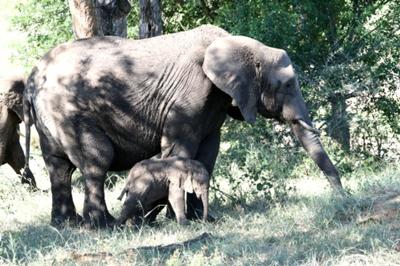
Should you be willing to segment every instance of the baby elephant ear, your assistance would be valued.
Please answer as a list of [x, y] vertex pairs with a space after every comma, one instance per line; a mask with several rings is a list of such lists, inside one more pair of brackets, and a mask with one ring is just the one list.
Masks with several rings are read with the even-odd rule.
[[254, 48], [262, 44], [253, 39], [241, 36], [229, 36], [215, 41], [206, 49], [203, 66], [203, 70], [209, 79], [220, 89], [231, 97], [238, 106], [244, 119], [248, 122], [253, 123], [256, 118], [258, 97], [260, 97], [260, 80], [257, 74], [257, 67], [259, 60], [255, 55], [256, 53]]

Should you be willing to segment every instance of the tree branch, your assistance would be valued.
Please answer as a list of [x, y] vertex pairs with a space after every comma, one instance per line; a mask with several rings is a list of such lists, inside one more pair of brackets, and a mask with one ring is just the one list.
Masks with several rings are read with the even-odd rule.
[[101, 261], [106, 260], [111, 260], [113, 257], [123, 255], [130, 255], [135, 254], [141, 251], [154, 250], [160, 252], [171, 252], [179, 248], [188, 248], [194, 244], [203, 242], [208, 239], [210, 239], [214, 236], [212, 234], [205, 232], [200, 235], [192, 239], [181, 242], [169, 244], [164, 244], [153, 246], [138, 246], [140, 247], [126, 249], [120, 252], [115, 254], [107, 252], [87, 253], [80, 254], [74, 253], [71, 254], [73, 260], [81, 263], [86, 262]]

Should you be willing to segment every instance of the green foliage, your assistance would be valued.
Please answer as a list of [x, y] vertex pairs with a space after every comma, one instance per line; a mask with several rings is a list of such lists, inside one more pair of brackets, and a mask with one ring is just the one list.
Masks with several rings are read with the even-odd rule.
[[326, 1], [317, 1], [309, 0], [301, 2], [288, 0], [284, 1], [246, 0], [235, 0], [221, 8], [219, 20], [220, 24], [230, 32], [234, 34], [246, 35], [257, 39], [270, 46], [282, 48], [287, 50], [296, 64], [305, 67], [311, 64], [321, 64], [329, 52], [330, 43], [332, 36], [331, 22], [337, 17], [341, 6], [343, 9], [344, 0]]
[[128, 38], [135, 39], [139, 38], [138, 37], [139, 27], [138, 29], [139, 21], [139, 15], [140, 11], [139, 8], [138, 1], [133, 2], [135, 3], [131, 3], [132, 8], [131, 9], [130, 13], [129, 13], [127, 18], [128, 24], [128, 30], [127, 28], [128, 34]]
[[378, 158], [392, 160], [399, 157], [398, 148], [399, 143], [398, 128], [400, 115], [399, 111], [400, 105], [398, 94], [400, 74], [400, 67], [398, 60], [400, 53], [400, 22], [394, 18], [400, 16], [400, 7], [392, 1], [379, 5], [380, 1], [365, 7], [342, 12], [346, 14], [351, 13], [360, 20], [349, 20], [349, 24], [345, 25], [337, 34], [338, 41], [323, 66], [306, 70], [304, 76], [313, 77], [307, 80], [303, 79], [303, 83], [311, 102], [317, 102], [321, 121], [329, 121], [329, 117], [333, 110], [332, 100], [339, 100], [338, 96], [345, 100], [346, 111], [341, 118], [349, 121], [351, 135], [352, 151], [358, 153], [369, 154]]
[[[259, 118], [254, 126], [229, 120], [224, 126], [220, 151], [214, 175], [215, 185], [218, 190], [223, 191], [230, 195], [230, 199], [235, 199], [241, 201], [247, 202], [251, 201], [255, 198], [262, 198], [268, 202], [283, 202], [292, 188], [288, 182], [289, 178], [293, 176], [293, 171], [302, 157], [297, 153], [297, 148], [285, 129], [277, 124], [273, 124], [278, 130], [274, 130], [271, 123]], [[231, 191], [225, 191], [224, 187], [229, 187]]]
[[25, 33], [27, 42], [22, 44], [18, 47], [19, 53], [17, 60], [29, 70], [30, 70], [36, 60], [49, 50], [58, 44], [67, 41], [71, 39], [73, 34], [71, 20], [68, 5], [68, 1], [48, 0], [43, 0], [39, 1], [33, 0], [27, 0], [17, 4], [17, 14], [13, 17], [12, 24], [19, 30]]
[[162, 0], [163, 10], [163, 24], [165, 33], [170, 33], [174, 32], [187, 30], [204, 24], [216, 24], [219, 14], [219, 9], [224, 5], [231, 1], [225, 0]]
[[391, 128], [396, 134], [400, 134], [400, 128], [399, 121], [398, 117], [400, 116], [400, 106], [398, 100], [393, 97], [394, 98], [381, 97], [376, 100], [375, 105], [376, 106], [378, 110], [382, 111], [384, 118]]

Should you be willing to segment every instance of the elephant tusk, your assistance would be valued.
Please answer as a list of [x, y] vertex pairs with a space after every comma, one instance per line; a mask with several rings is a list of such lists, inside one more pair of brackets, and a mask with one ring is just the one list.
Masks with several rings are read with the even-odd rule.
[[305, 122], [304, 121], [299, 119], [299, 120], [296, 121], [303, 127], [303, 128], [312, 132], [318, 135], [318, 137], [321, 133], [320, 131], [309, 125]]
[[234, 107], [237, 107], [238, 105], [238, 104], [235, 99], [232, 99], [231, 105]]

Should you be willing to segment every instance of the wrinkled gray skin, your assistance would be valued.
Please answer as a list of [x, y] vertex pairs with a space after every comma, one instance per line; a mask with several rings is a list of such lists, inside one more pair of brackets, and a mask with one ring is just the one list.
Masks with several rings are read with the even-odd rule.
[[[9, 164], [18, 175], [21, 175], [21, 170], [24, 166], [25, 162], [24, 154], [21, 146], [19, 142], [19, 135], [18, 131], [23, 115], [23, 105], [22, 101], [23, 97], [23, 93], [25, 86], [25, 82], [23, 78], [17, 77], [10, 77], [12, 78], [1, 79], [0, 82], [0, 165]], [[36, 188], [36, 183], [32, 174], [29, 170], [24, 176], [21, 176], [21, 182], [29, 184], [32, 188]]]
[[118, 225], [124, 224], [128, 218], [134, 218], [135, 224], [138, 224], [148, 212], [157, 207], [158, 203], [167, 198], [175, 214], [178, 224], [187, 224], [185, 209], [185, 193], [194, 193], [203, 203], [204, 208], [203, 213], [203, 220], [208, 216], [208, 199], [209, 175], [207, 171], [201, 163], [193, 160], [173, 156], [165, 159], [158, 159], [154, 158], [142, 161], [135, 165], [130, 171], [126, 185], [119, 198], [121, 200], [126, 193], [126, 199], [123, 205], [120, 216], [117, 221]]
[[[127, 170], [140, 161], [168, 151], [173, 155], [200, 161], [211, 174], [219, 149], [221, 127], [228, 114], [237, 119], [253, 123], [258, 113], [265, 117], [287, 122], [307, 152], [325, 174], [333, 187], [339, 191], [342, 187], [338, 172], [324, 150], [312, 125], [291, 61], [285, 51], [269, 47], [253, 39], [241, 36], [233, 36], [218, 27], [206, 25], [188, 31], [141, 40], [131, 40], [114, 37], [101, 37], [77, 41], [60, 45], [45, 55], [33, 70], [28, 81], [25, 100], [25, 123], [30, 126], [32, 117], [39, 134], [42, 151], [52, 184], [52, 223], [58, 224], [68, 220], [80, 221], [81, 217], [76, 212], [71, 193], [71, 175], [77, 166], [85, 177], [85, 197], [83, 216], [85, 222], [100, 226], [113, 225], [114, 219], [108, 212], [104, 196], [104, 182], [107, 171]], [[192, 194], [188, 194], [188, 218], [202, 217], [202, 203]]]

